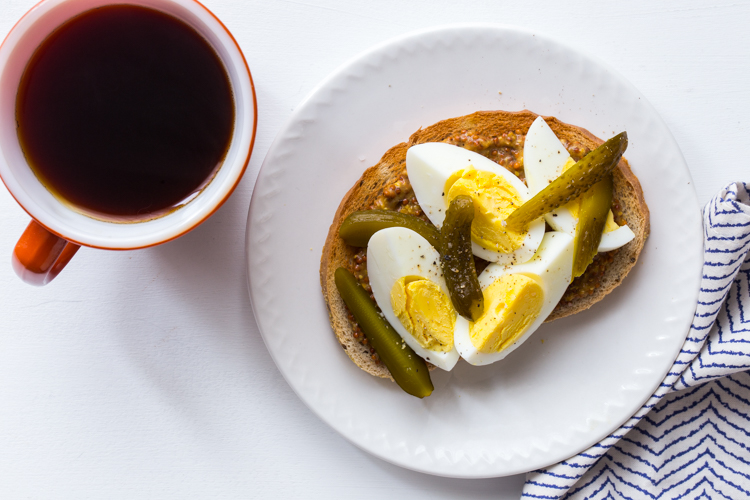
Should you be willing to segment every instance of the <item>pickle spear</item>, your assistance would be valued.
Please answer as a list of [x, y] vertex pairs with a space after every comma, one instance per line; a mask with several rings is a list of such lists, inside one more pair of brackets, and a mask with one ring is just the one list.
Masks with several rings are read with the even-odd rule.
[[414, 216], [388, 210], [376, 210], [357, 211], [350, 214], [343, 222], [338, 233], [347, 244], [358, 247], [365, 247], [373, 234], [379, 230], [391, 227], [403, 227], [413, 230], [425, 238], [431, 245], [437, 249], [440, 241], [440, 233], [434, 226]]
[[518, 231], [524, 230], [532, 221], [578, 197], [613, 171], [628, 145], [627, 133], [623, 132], [610, 139], [590, 153], [565, 172], [508, 216], [505, 222], [507, 228]]
[[587, 190], [581, 198], [581, 202], [579, 214], [579, 219], [577, 224], [574, 245], [573, 278], [582, 275], [597, 253], [612, 201], [613, 193], [613, 179], [611, 174]]
[[341, 266], [335, 272], [334, 276], [336, 286], [341, 296], [370, 343], [386, 366], [396, 382], [404, 391], [411, 395], [422, 398], [430, 395], [434, 388], [425, 361], [420, 357], [404, 342], [400, 336], [383, 317], [377, 309], [375, 303], [370, 299], [369, 295], [357, 282], [353, 274]]
[[484, 311], [483, 294], [477, 276], [473, 255], [471, 241], [471, 226], [474, 216], [474, 206], [471, 197], [464, 195], [459, 195], [451, 201], [441, 230], [442, 243], [439, 248], [443, 273], [454, 308], [461, 315], [472, 321], [477, 321]]

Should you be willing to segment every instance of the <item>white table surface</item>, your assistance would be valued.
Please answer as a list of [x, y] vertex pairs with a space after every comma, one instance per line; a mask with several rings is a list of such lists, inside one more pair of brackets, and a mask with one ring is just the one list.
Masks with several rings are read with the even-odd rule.
[[[29, 218], [0, 187], [0, 277], [0, 498], [443, 498], [519, 498], [524, 476], [477, 480], [445, 479], [404, 470], [361, 452], [320, 421], [296, 398], [272, 362], [257, 328], [247, 294], [243, 254], [246, 217], [253, 186], [266, 151], [295, 106], [332, 70], [375, 43], [416, 29], [455, 22], [490, 21], [516, 25], [555, 37], [581, 50], [606, 60], [639, 88], [666, 121], [686, 157], [702, 204], [729, 180], [750, 180], [748, 137], [750, 109], [750, 3], [724, 1], [711, 5], [697, 0], [616, 2], [385, 1], [283, 1], [205, 0], [205, 4], [229, 27], [243, 49], [254, 78], [259, 106], [259, 125], [254, 152], [246, 175], [231, 199], [207, 222], [181, 239], [147, 250], [116, 253], [83, 248], [59, 278], [46, 288], [31, 288], [15, 277], [9, 263], [11, 252]], [[4, 36], [35, 0], [0, 0], [0, 38]]]

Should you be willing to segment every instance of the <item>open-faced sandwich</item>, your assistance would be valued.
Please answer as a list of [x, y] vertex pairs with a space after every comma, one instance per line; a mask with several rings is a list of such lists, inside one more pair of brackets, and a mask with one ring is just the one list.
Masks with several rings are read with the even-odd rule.
[[543, 323], [588, 309], [614, 289], [634, 266], [649, 232], [649, 214], [639, 182], [622, 156], [628, 142], [624, 132], [604, 142], [584, 129], [526, 111], [518, 112], [492, 111], [444, 120], [414, 133], [408, 140], [389, 149], [377, 164], [369, 168], [343, 198], [333, 220], [322, 255], [320, 277], [333, 331], [346, 352], [357, 365], [372, 375], [394, 379], [405, 391], [422, 398], [432, 391], [428, 368], [452, 369], [460, 357], [476, 366], [499, 361], [515, 349]]

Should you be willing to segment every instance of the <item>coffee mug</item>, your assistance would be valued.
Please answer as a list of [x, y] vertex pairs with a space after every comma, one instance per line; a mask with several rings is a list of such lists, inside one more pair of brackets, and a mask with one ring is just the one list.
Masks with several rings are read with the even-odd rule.
[[[122, 2], [110, 0], [43, 0], [23, 16], [12, 29], [0, 47], [0, 177], [13, 197], [32, 219], [16, 246], [12, 258], [13, 269], [25, 282], [35, 285], [45, 285], [55, 278], [81, 246], [112, 250], [133, 250], [157, 245], [174, 239], [193, 229], [215, 212], [228, 198], [236, 187], [245, 171], [253, 148], [257, 123], [257, 104], [251, 74], [240, 48], [226, 27], [208, 10], [195, 0], [126, 0]], [[125, 220], [92, 215], [76, 206], [45, 185], [32, 168], [20, 141], [17, 120], [17, 96], [24, 71], [38, 47], [58, 28], [68, 21], [100, 7], [119, 6], [123, 3], [160, 12], [177, 19], [197, 32], [215, 52], [225, 71], [234, 105], [234, 123], [223, 158], [196, 192], [170, 210], [141, 219]]]

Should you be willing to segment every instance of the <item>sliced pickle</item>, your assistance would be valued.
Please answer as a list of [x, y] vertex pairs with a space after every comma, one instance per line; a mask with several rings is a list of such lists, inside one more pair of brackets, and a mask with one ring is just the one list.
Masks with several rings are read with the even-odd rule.
[[524, 230], [532, 221], [578, 197], [613, 171], [628, 145], [627, 133], [623, 132], [610, 139], [590, 153], [565, 172], [516, 210], [505, 221], [507, 228], [519, 231]]
[[421, 398], [429, 396], [434, 388], [425, 361], [414, 352], [383, 317], [368, 294], [356, 280], [353, 274], [341, 266], [335, 272], [334, 276], [336, 286], [341, 296], [367, 338], [399, 386], [408, 394]]
[[611, 173], [587, 190], [581, 198], [579, 217], [576, 229], [574, 245], [573, 278], [580, 276], [596, 256], [612, 201], [613, 193], [613, 179]]
[[439, 248], [443, 273], [453, 306], [459, 314], [472, 321], [476, 321], [482, 314], [484, 310], [483, 294], [478, 279], [472, 251], [471, 236], [471, 226], [474, 216], [474, 205], [471, 197], [464, 195], [459, 195], [451, 201], [441, 230], [442, 243]]
[[353, 212], [344, 220], [339, 230], [339, 234], [347, 244], [358, 247], [365, 247], [373, 234], [379, 230], [391, 227], [403, 227], [413, 230], [425, 238], [431, 245], [437, 249], [440, 242], [440, 233], [436, 227], [414, 216], [388, 210], [369, 210]]

